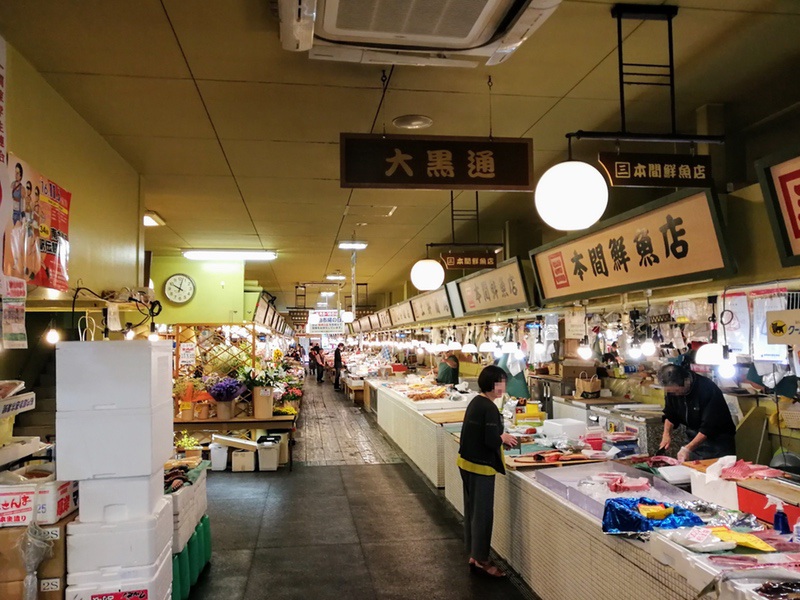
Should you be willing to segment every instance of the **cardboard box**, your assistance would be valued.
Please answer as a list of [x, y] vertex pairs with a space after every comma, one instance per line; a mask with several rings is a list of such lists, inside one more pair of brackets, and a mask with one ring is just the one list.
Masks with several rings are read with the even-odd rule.
[[[27, 527], [9, 527], [0, 529], [0, 583], [22, 581], [26, 574], [18, 548], [19, 541], [27, 533]], [[42, 527], [53, 542], [53, 555], [42, 563], [37, 571], [41, 579], [62, 578], [66, 575], [66, 562], [65, 558], [66, 538], [66, 527], [78, 514], [74, 513], [51, 526]], [[0, 593], [0, 597], [5, 600], [6, 596]]]
[[[41, 525], [53, 525], [77, 509], [78, 493], [78, 483], [74, 481], [56, 481], [50, 478], [39, 479], [35, 482], [15, 485], [0, 485], [0, 528], [26, 525], [32, 520], [34, 513], [34, 497], [36, 504], [37, 522]], [[53, 469], [52, 462], [31, 467], [38, 470], [47, 469]], [[25, 471], [21, 469], [16, 472]]]
[[[55, 578], [47, 578], [39, 577], [39, 589], [38, 600], [63, 600], [66, 586], [65, 577]], [[22, 600], [24, 588], [23, 581], [4, 582], [0, 583], [0, 597], [4, 600]]]
[[560, 374], [564, 382], [570, 384], [570, 386], [574, 388], [574, 380], [582, 375], [580, 374], [584, 372], [586, 377], [590, 378], [597, 373], [597, 368], [594, 363], [590, 362], [578, 365], [560, 365]]
[[235, 450], [232, 455], [232, 471], [235, 472], [239, 471], [250, 472], [255, 471], [255, 452], [244, 450]]

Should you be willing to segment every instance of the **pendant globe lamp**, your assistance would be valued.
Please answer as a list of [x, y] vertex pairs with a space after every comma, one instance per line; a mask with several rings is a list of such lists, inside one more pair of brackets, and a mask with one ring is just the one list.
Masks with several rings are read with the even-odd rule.
[[608, 187], [604, 177], [596, 168], [585, 162], [573, 160], [568, 160], [553, 166], [544, 173], [537, 184], [534, 196], [536, 209], [542, 220], [552, 228], [564, 231], [572, 231], [585, 229], [596, 223], [602, 216], [608, 204]]
[[438, 289], [444, 281], [445, 277], [444, 269], [440, 262], [428, 257], [428, 249], [426, 245], [426, 259], [418, 260], [411, 269], [410, 276], [412, 284], [420, 291], [428, 291]]

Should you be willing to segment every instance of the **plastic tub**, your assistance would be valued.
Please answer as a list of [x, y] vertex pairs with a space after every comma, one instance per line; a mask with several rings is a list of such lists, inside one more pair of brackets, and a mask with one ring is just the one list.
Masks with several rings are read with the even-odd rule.
[[278, 462], [280, 449], [278, 444], [271, 442], [267, 442], [259, 444], [258, 455], [259, 471], [276, 471], [278, 468]]
[[210, 448], [211, 460], [212, 465], [210, 470], [217, 471], [223, 471], [227, 469], [228, 463], [228, 454], [229, 450], [228, 447], [217, 443], [211, 443], [209, 447]]

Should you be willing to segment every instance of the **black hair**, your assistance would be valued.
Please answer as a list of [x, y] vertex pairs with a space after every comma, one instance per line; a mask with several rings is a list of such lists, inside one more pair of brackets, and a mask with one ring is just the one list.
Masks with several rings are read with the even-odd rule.
[[663, 386], [681, 386], [685, 385], [686, 379], [690, 377], [690, 372], [685, 366], [676, 364], [667, 364], [660, 368], [658, 375], [659, 384]]
[[339, 343], [337, 347], [344, 347], [344, 343]]
[[24, 172], [22, 165], [18, 162], [15, 166], [15, 169], [18, 168], [20, 173], [20, 176], [23, 176]]
[[505, 371], [500, 367], [493, 365], [489, 365], [484, 368], [479, 375], [478, 380], [478, 386], [480, 391], [484, 393], [493, 392], [496, 383], [507, 381], [508, 377]]

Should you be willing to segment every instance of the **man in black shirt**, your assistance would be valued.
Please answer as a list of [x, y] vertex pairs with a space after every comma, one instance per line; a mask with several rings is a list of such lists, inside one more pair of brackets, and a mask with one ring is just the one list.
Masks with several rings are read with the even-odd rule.
[[665, 404], [663, 412], [664, 431], [660, 447], [669, 449], [673, 428], [681, 424], [685, 426], [689, 441], [678, 453], [678, 459], [682, 461], [715, 458], [736, 454], [735, 445], [735, 435], [736, 429], [721, 391], [710, 379], [696, 374], [681, 366], [670, 364], [661, 368], [658, 374], [658, 379], [665, 392]]
[[341, 389], [340, 384], [340, 379], [341, 369], [343, 368], [342, 355], [342, 350], [344, 347], [344, 343], [339, 343], [335, 351], [334, 356], [334, 370], [335, 374], [334, 389], [338, 391], [342, 390]]

